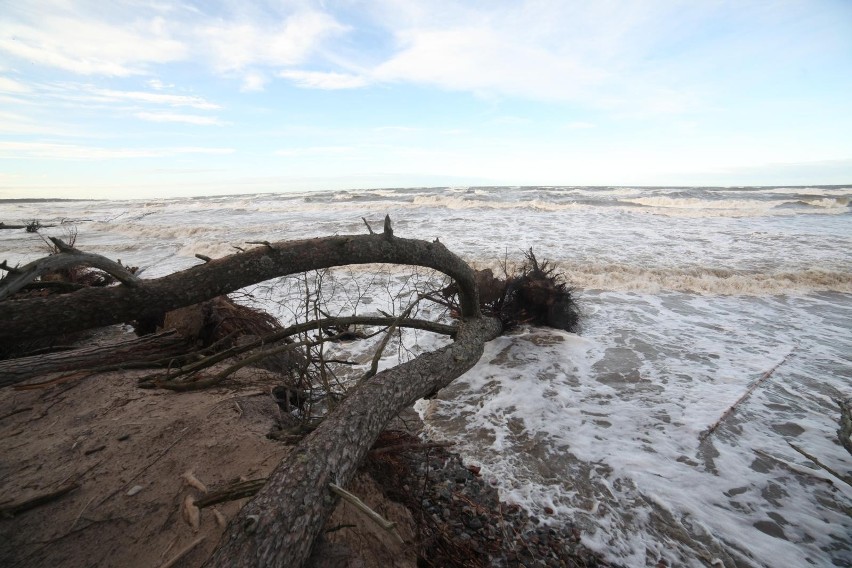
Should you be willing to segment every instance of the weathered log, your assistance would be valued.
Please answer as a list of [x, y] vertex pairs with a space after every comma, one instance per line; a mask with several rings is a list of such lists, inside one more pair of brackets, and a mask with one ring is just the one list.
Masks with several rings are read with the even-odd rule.
[[185, 354], [188, 348], [186, 340], [174, 331], [168, 331], [159, 334], [137, 338], [128, 339], [96, 347], [90, 347], [0, 361], [0, 388], [35, 377], [50, 373], [82, 370], [102, 367], [124, 363], [153, 363], [160, 360]]
[[100, 255], [80, 252], [56, 238], [52, 239], [61, 252], [32, 262], [23, 267], [17, 268], [0, 281], [0, 300], [6, 299], [32, 282], [37, 278], [45, 274], [78, 266], [87, 266], [101, 270], [113, 276], [126, 285], [135, 286], [139, 279], [120, 264]]
[[312, 544], [335, 505], [336, 498], [329, 488], [329, 483], [345, 486], [353, 477], [358, 467], [387, 423], [402, 409], [419, 399], [433, 394], [472, 367], [482, 355], [484, 343], [499, 334], [501, 324], [495, 319], [476, 318], [461, 324], [455, 343], [437, 351], [422, 355], [406, 363], [381, 372], [357, 386], [327, 418], [295, 447], [275, 470], [264, 487], [229, 524], [217, 549], [207, 566], [224, 567], [300, 567], [309, 556]]
[[134, 287], [88, 288], [67, 295], [2, 302], [1, 339], [12, 337], [22, 338], [80, 330], [154, 316], [176, 308], [191, 305], [271, 278], [339, 265], [385, 263], [422, 266], [436, 269], [452, 277], [457, 283], [462, 318], [453, 344], [379, 373], [357, 385], [323, 422], [299, 443], [277, 467], [262, 490], [233, 518], [208, 566], [301, 566], [308, 557], [314, 540], [320, 532], [337, 499], [329, 484], [346, 486], [383, 429], [394, 416], [420, 398], [431, 396], [476, 364], [482, 354], [485, 342], [500, 334], [500, 320], [481, 317], [474, 273], [469, 266], [439, 243], [395, 238], [388, 218], [382, 234], [335, 237], [269, 244], [154, 280], [143, 281]]
[[30, 338], [72, 332], [145, 318], [155, 318], [167, 311], [201, 302], [276, 277], [347, 264], [385, 263], [422, 266], [436, 269], [452, 277], [459, 285], [464, 317], [479, 315], [479, 306], [473, 272], [464, 262], [440, 243], [391, 237], [386, 234], [341, 236], [275, 243], [232, 255], [157, 279], [143, 280], [133, 287], [88, 288], [60, 296], [3, 301], [0, 322], [0, 340]]

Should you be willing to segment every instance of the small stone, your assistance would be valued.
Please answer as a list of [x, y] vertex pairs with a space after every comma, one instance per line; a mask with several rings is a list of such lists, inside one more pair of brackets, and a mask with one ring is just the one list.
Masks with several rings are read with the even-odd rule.
[[553, 515], [555, 510], [548, 506], [545, 506], [543, 510], [544, 510], [545, 513], [549, 515]]
[[471, 517], [473, 518], [466, 519], [465, 524], [470, 528], [476, 530], [481, 529], [483, 525], [481, 521], [476, 517]]
[[144, 487], [140, 485], [136, 485], [127, 491], [127, 496], [133, 496], [139, 493], [143, 488]]

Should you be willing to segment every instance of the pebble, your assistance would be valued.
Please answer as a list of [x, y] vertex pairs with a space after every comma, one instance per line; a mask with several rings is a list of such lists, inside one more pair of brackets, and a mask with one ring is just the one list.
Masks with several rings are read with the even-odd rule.
[[[530, 515], [520, 505], [500, 503], [496, 478], [481, 478], [478, 466], [465, 466], [458, 455], [441, 449], [439, 458], [432, 454], [428, 459], [422, 453], [412, 452], [401, 454], [408, 465], [408, 474], [398, 481], [410, 500], [404, 502], [424, 524], [419, 530], [430, 536], [428, 547], [420, 551], [431, 561], [437, 560], [431, 557], [436, 548], [445, 550], [443, 562], [464, 565], [489, 566], [493, 568], [506, 568], [519, 566], [553, 568], [584, 566], [590, 568], [613, 568], [579, 543], [579, 532], [570, 522], [542, 524], [540, 517]], [[556, 513], [552, 507], [546, 506], [541, 508], [544, 515], [552, 516]], [[436, 539], [444, 544], [436, 547]], [[424, 487], [424, 477], [428, 482]]]

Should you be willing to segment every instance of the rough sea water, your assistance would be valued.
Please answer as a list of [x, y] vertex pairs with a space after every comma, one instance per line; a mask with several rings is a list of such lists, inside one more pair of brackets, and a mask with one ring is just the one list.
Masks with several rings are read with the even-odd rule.
[[[524, 505], [544, 522], [574, 521], [584, 530], [584, 542], [623, 566], [738, 566], [761, 567], [852, 566], [852, 488], [802, 454], [797, 447], [841, 475], [852, 476], [852, 458], [837, 441], [839, 409], [834, 400], [852, 395], [852, 187], [672, 188], [498, 187], [314, 192], [130, 201], [0, 202], [0, 222], [15, 223], [38, 218], [44, 225], [72, 221], [41, 232], [64, 238], [71, 223], [78, 228], [77, 247], [146, 268], [142, 277], [156, 277], [200, 263], [193, 255], [224, 256], [249, 241], [268, 241], [365, 232], [364, 216], [378, 229], [385, 214], [390, 214], [397, 236], [436, 239], [477, 267], [498, 267], [505, 258], [516, 263], [527, 248], [558, 265], [577, 289], [584, 318], [580, 334], [524, 328], [489, 343], [479, 364], [433, 400], [417, 405], [433, 435], [458, 441], [458, 449], [501, 489], [504, 499]], [[39, 236], [5, 229], [0, 232], [0, 260], [21, 264], [44, 254]], [[711, 434], [704, 434], [759, 380], [764, 379]], [[419, 334], [414, 351], [439, 344]], [[370, 298], [363, 298], [359, 313], [370, 312]]]

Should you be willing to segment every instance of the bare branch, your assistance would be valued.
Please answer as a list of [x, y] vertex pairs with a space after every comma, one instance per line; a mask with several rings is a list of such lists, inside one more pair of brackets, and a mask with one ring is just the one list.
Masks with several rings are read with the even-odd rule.
[[[356, 235], [283, 242], [214, 260], [165, 277], [140, 281], [134, 288], [89, 288], [67, 295], [3, 302], [4, 316], [0, 321], [0, 340], [19, 339], [64, 333], [149, 317], [157, 317], [164, 312], [203, 301], [272, 278], [340, 265], [382, 263], [426, 266], [445, 273], [459, 284], [463, 317], [477, 317], [480, 312], [474, 275], [468, 265], [442, 245], [418, 240], [395, 238], [388, 240], [381, 235]], [[65, 315], [59, 321], [53, 315], [58, 313]], [[110, 310], [101, 309], [109, 304]]]
[[4, 300], [17, 292], [36, 279], [45, 274], [78, 266], [87, 266], [101, 270], [113, 276], [127, 286], [134, 287], [140, 282], [139, 278], [120, 264], [100, 255], [88, 253], [83, 253], [67, 245], [58, 238], [50, 237], [58, 247], [62, 247], [63, 252], [34, 261], [6, 276], [0, 283], [0, 300]]

